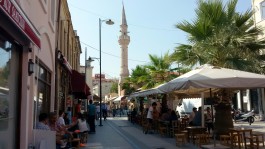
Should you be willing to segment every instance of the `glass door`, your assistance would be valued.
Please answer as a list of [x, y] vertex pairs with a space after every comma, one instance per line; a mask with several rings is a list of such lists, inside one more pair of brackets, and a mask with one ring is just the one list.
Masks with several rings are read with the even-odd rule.
[[10, 42], [6, 39], [0, 34], [0, 148], [3, 149], [14, 149], [16, 146], [17, 140], [19, 136], [16, 136], [16, 131], [17, 133], [16, 127], [17, 125], [18, 115], [17, 115], [19, 91], [18, 92], [19, 78], [19, 53], [18, 46], [15, 45]]

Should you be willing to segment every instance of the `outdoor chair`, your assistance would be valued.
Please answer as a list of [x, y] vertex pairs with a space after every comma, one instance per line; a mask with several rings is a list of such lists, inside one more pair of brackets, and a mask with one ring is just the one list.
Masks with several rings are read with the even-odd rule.
[[230, 143], [231, 147], [232, 148], [237, 147], [241, 148], [241, 147], [243, 143], [243, 138], [242, 134], [241, 134], [234, 132], [230, 132], [229, 136], [230, 134], [230, 137], [231, 145]]
[[173, 121], [172, 121], [169, 129], [171, 129], [169, 131], [171, 132], [169, 133], [172, 138], [174, 135], [174, 134], [178, 133], [180, 129], [179, 130], [180, 122], [177, 120]]
[[262, 143], [262, 147], [264, 148], [264, 134], [262, 133], [254, 133], [252, 134], [253, 138], [253, 144], [254, 142], [257, 146], [257, 148], [259, 148], [261, 143]]
[[176, 145], [181, 144], [181, 145], [186, 144], [187, 141], [186, 136], [184, 133], [179, 133], [181, 134], [175, 134], [176, 141]]
[[220, 135], [220, 143], [223, 145], [229, 145], [230, 143], [230, 135], [227, 135], [223, 134], [225, 135]]
[[196, 146], [201, 147], [201, 145], [205, 145], [210, 143], [210, 142], [209, 138], [208, 133], [203, 133], [201, 134], [196, 134], [195, 137], [195, 145], [198, 145]]
[[165, 136], [167, 133], [167, 128], [164, 124], [160, 122], [159, 124], [159, 128], [157, 129], [159, 129], [159, 133], [161, 136]]

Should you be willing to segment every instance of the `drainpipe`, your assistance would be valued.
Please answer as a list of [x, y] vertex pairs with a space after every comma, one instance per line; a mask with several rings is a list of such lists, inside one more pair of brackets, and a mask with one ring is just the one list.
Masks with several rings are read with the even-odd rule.
[[[54, 108], [58, 111], [56, 111], [58, 115], [58, 113], [59, 105], [57, 104], [55, 104], [57, 100], [58, 103], [58, 58], [59, 54], [58, 50], [59, 51], [58, 47], [59, 39], [60, 23], [60, 16], [61, 4], [61, 0], [59, 0], [58, 4], [57, 21], [56, 20], [57, 24], [57, 32], [55, 36], [56, 43], [55, 58], [55, 95], [54, 104]], [[56, 106], [58, 107], [55, 108], [55, 106]]]

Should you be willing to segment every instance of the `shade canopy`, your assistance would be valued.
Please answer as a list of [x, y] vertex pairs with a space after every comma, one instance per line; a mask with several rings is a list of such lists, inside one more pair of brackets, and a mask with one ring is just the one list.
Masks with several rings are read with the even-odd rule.
[[87, 98], [90, 94], [91, 96], [90, 89], [86, 83], [85, 81], [85, 77], [77, 71], [76, 70], [72, 70], [71, 81], [72, 94], [76, 97], [75, 98], [83, 99], [87, 99]]
[[243, 71], [224, 68], [213, 66], [206, 64], [207, 65], [203, 65], [198, 68], [187, 73], [166, 83], [158, 88], [161, 91], [166, 93], [168, 92], [177, 91], [181, 92], [181, 91], [185, 90], [185, 92], [194, 90], [211, 88], [214, 89], [231, 89], [254, 88], [258, 88], [265, 87], [265, 75], [257, 74]]
[[116, 97], [113, 101], [115, 103], [119, 102], [127, 97], [124, 96], [120, 96]]
[[128, 99], [134, 98], [137, 97], [145, 97], [149, 95], [152, 95], [165, 93], [165, 92], [160, 90], [159, 87], [163, 86], [165, 83], [164, 84], [160, 84], [159, 86], [149, 89], [136, 92], [132, 93], [129, 97]]

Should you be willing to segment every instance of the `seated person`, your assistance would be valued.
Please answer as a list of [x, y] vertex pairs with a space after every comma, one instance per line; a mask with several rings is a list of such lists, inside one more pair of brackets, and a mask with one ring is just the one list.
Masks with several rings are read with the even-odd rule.
[[193, 126], [201, 126], [202, 122], [201, 120], [202, 118], [202, 112], [201, 114], [202, 111], [200, 106], [198, 110], [199, 111], [197, 111], [193, 120], [192, 119]]
[[65, 146], [64, 141], [62, 140], [66, 140], [70, 138], [71, 136], [72, 138], [72, 133], [69, 132], [65, 129], [59, 126], [57, 122], [56, 124], [57, 120], [57, 118], [56, 113], [52, 112], [51, 112], [49, 116], [49, 126], [51, 131], [55, 131], [56, 133], [56, 148], [60, 148], [64, 146]]
[[79, 129], [81, 133], [84, 132], [88, 131], [87, 123], [85, 117], [79, 112], [78, 114], [77, 112], [77, 116], [78, 120], [77, 118], [78, 129]]
[[169, 109], [167, 109], [166, 112], [162, 113], [161, 118], [162, 121], [169, 121], [170, 120], [170, 116], [171, 110]]
[[58, 117], [56, 124], [57, 122], [57, 125], [63, 129], [65, 129], [65, 131], [71, 131], [72, 132], [78, 129], [77, 126], [77, 121], [75, 121], [68, 125], [66, 125], [64, 118], [66, 114], [61, 110], [59, 112], [59, 119]]
[[189, 125], [193, 126], [193, 120], [197, 111], [197, 108], [195, 106], [192, 110], [192, 112], [189, 116]]
[[36, 126], [36, 129], [46, 130], [50, 130], [50, 128], [48, 124], [49, 121], [48, 114], [44, 113], [41, 113], [39, 116], [39, 121]]
[[172, 110], [169, 118], [170, 122], [173, 121], [178, 120], [179, 117], [177, 116], [175, 111], [173, 110]]

